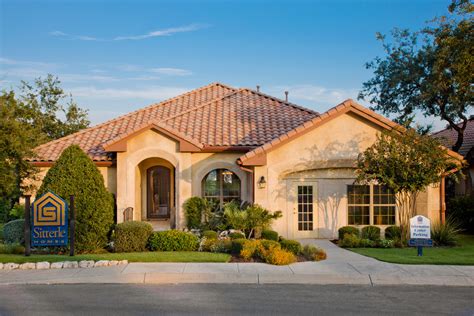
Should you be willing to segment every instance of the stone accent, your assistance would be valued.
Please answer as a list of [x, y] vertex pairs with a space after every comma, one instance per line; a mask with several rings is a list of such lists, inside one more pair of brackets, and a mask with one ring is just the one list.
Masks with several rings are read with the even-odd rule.
[[92, 260], [83, 260], [79, 262], [79, 267], [82, 268], [90, 268], [94, 267], [94, 261]]
[[45, 269], [49, 269], [50, 267], [50, 263], [48, 262], [39, 262], [37, 263], [36, 264], [36, 269], [41, 270]]
[[29, 262], [25, 263], [24, 263], [19, 266], [19, 269], [24, 270], [36, 269], [35, 268], [35, 263]]
[[109, 262], [109, 266], [115, 266], [119, 264], [119, 261], [115, 260], [110, 260]]
[[20, 264], [14, 263], [5, 263], [3, 269], [8, 270], [18, 269], [19, 265]]
[[0, 270], [4, 269], [3, 268], [3, 263], [0, 263]]
[[118, 264], [121, 265], [127, 265], [128, 264], [128, 260], [121, 260], [121, 262], [120, 260]]
[[64, 262], [53, 262], [52, 264], [51, 262], [50, 268], [53, 269], [59, 269], [63, 268]]
[[63, 268], [78, 268], [78, 266], [79, 266], [77, 261], [65, 261], [63, 265]]
[[95, 261], [94, 267], [104, 267], [109, 266], [109, 261], [107, 260], [101, 260], [96, 262]]

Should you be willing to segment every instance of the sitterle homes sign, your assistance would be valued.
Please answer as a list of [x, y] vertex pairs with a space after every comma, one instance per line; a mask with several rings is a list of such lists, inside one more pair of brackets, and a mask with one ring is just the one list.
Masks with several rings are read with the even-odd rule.
[[48, 192], [35, 200], [32, 204], [31, 246], [67, 246], [68, 242], [68, 205], [64, 200], [52, 192]]

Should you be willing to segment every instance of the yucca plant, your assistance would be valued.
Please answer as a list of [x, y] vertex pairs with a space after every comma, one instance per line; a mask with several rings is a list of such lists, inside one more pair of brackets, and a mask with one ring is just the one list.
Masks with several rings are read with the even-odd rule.
[[452, 218], [448, 218], [443, 225], [441, 222], [436, 222], [432, 227], [431, 232], [431, 236], [435, 245], [438, 246], [455, 246], [458, 241], [458, 235], [460, 231], [459, 224]]

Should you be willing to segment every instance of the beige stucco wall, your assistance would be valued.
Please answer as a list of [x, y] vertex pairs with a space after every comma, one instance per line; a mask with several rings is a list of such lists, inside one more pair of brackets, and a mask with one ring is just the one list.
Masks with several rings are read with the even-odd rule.
[[[285, 144], [267, 154], [267, 165], [255, 168], [255, 182], [263, 175], [268, 183], [265, 189], [256, 189], [255, 196], [255, 202], [275, 211], [279, 210], [283, 212], [283, 217], [274, 222], [273, 228], [283, 236], [289, 238], [313, 237], [318, 238], [336, 238], [338, 228], [347, 224], [347, 185], [353, 183], [356, 177], [354, 166], [357, 156], [374, 142], [377, 134], [381, 131], [379, 127], [368, 121], [352, 114], [344, 114]], [[295, 192], [293, 183], [315, 183], [316, 191], [316, 214], [313, 232], [304, 234], [298, 233], [295, 225], [297, 219], [293, 203]], [[439, 189], [429, 188], [424, 204], [419, 204], [419, 212], [435, 218], [439, 213]]]

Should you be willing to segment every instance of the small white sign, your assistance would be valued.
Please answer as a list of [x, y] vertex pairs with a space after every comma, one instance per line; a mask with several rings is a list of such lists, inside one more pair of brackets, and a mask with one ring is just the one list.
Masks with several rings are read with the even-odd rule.
[[421, 215], [417, 215], [417, 216], [411, 218], [410, 221], [410, 238], [413, 239], [431, 239], [431, 228], [430, 219], [427, 218]]

